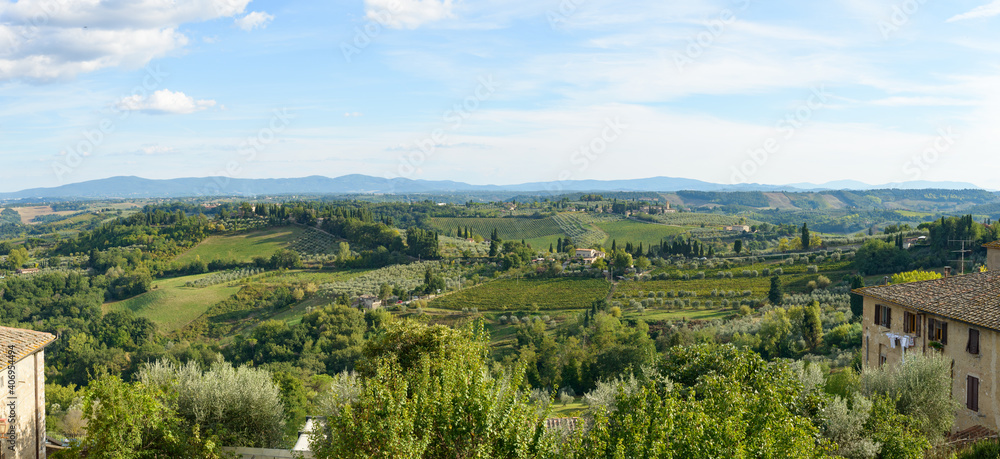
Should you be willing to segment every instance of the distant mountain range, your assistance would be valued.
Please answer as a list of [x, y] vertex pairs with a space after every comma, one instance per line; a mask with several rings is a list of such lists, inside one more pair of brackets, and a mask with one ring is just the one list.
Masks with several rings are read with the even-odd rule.
[[850, 180], [831, 182], [823, 184], [799, 183], [787, 185], [745, 184], [720, 184], [691, 179], [666, 177], [622, 180], [575, 180], [559, 182], [536, 182], [511, 185], [474, 185], [461, 182], [417, 180], [402, 178], [389, 179], [355, 174], [334, 178], [319, 176], [279, 179], [232, 179], [224, 177], [186, 178], [155, 180], [131, 176], [115, 177], [71, 184], [50, 188], [38, 188], [0, 194], [0, 200], [130, 198], [173, 198], [203, 196], [310, 195], [331, 194], [409, 194], [471, 192], [536, 192], [558, 194], [565, 192], [604, 192], [619, 191], [668, 192], [684, 190], [703, 191], [812, 191], [843, 189], [855, 190], [896, 188], [901, 189], [981, 189], [972, 183], [917, 181], [872, 185]]

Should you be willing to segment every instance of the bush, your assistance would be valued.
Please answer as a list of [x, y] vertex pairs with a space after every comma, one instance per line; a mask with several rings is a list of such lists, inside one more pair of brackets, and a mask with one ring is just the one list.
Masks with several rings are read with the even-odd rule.
[[393, 325], [365, 348], [366, 359], [357, 399], [335, 413], [327, 413], [326, 429], [315, 431], [311, 438], [311, 446], [316, 458], [421, 457], [530, 457], [549, 448], [543, 422], [547, 409], [529, 404], [522, 384], [523, 369], [511, 374], [495, 374], [490, 368], [489, 339], [483, 328], [455, 330], [446, 327], [404, 323]]
[[934, 442], [952, 428], [958, 403], [951, 397], [951, 365], [950, 360], [941, 356], [924, 356], [917, 353], [907, 356], [906, 363], [896, 366], [884, 366], [874, 369], [867, 369], [862, 373], [861, 386], [864, 393], [869, 396], [882, 395], [895, 401], [896, 410], [900, 413], [913, 418], [915, 427], [923, 433], [924, 437]]
[[821, 275], [817, 277], [816, 282], [818, 287], [822, 289], [825, 289], [831, 285], [831, 281], [828, 277]]
[[980, 441], [975, 443], [957, 455], [956, 459], [992, 459], [1000, 457], [1000, 443], [996, 440], [991, 439]]
[[140, 370], [139, 379], [145, 385], [158, 388], [177, 397], [172, 403], [179, 416], [192, 425], [200, 425], [206, 431], [218, 435], [221, 443], [230, 446], [265, 447], [276, 447], [283, 437], [284, 411], [280, 391], [268, 371], [244, 366], [236, 368], [224, 362], [216, 363], [207, 371], [203, 372], [199, 365], [192, 361], [182, 367], [169, 362], [160, 361], [152, 364], [147, 364]]

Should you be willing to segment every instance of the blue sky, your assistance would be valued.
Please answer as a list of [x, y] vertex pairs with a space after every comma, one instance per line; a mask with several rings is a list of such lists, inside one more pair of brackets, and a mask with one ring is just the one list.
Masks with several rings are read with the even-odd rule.
[[0, 192], [122, 175], [162, 178], [221, 175], [242, 178], [365, 175], [499, 184], [572, 179], [618, 179], [673, 175], [716, 182], [796, 183], [850, 179], [878, 183], [920, 179], [965, 181], [1000, 189], [1000, 177], [993, 173], [993, 134], [1000, 121], [1000, 1], [843, 0], [826, 2], [530, 0], [347, 0], [328, 2], [221, 0], [0, 0]]

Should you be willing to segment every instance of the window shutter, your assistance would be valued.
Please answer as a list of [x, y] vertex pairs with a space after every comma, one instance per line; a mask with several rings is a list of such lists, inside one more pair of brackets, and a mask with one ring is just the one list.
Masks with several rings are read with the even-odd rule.
[[923, 317], [922, 315], [917, 315], [915, 321], [915, 329], [916, 335], [917, 337], [921, 337], [922, 324], [923, 320], [922, 321]]
[[881, 325], [882, 323], [882, 306], [880, 305], [876, 305], [875, 308], [875, 324], [877, 325]]
[[889, 308], [885, 308], [886, 324], [886, 328], [891, 328], [891, 317], [892, 319], [891, 313], [891, 309]]
[[979, 354], [979, 330], [973, 329], [969, 329], [969, 333], [967, 345], [967, 351], [972, 354], [977, 355]]
[[979, 378], [973, 378], [974, 386], [973, 397], [973, 401], [974, 405], [973, 409], [978, 412], [979, 410], [978, 400], [979, 398]]
[[948, 336], [948, 323], [946, 322], [942, 322], [941, 321], [940, 326], [942, 330], [941, 335], [942, 336], [941, 341], [942, 344], [947, 344]]
[[967, 378], [967, 408], [973, 411], [978, 411], [978, 400], [979, 382], [978, 378], [968, 375]]

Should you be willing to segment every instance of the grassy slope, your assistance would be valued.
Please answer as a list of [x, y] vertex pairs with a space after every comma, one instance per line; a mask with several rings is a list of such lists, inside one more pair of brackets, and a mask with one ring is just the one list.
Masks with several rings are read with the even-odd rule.
[[608, 238], [604, 241], [604, 247], [610, 247], [612, 240], [616, 240], [619, 247], [623, 247], [626, 242], [631, 242], [636, 245], [643, 243], [644, 248], [649, 247], [650, 244], [659, 244], [660, 240], [665, 237], [670, 237], [685, 232], [688, 228], [673, 226], [645, 223], [628, 220], [608, 222], [597, 222], [596, 225], [602, 230], [608, 234]]
[[523, 240], [537, 250], [546, 251], [550, 244], [556, 245], [558, 237], [567, 237], [551, 218], [538, 219], [524, 218], [442, 218], [431, 218], [431, 226], [447, 235], [454, 235], [456, 229], [468, 227], [475, 233], [489, 239], [493, 229], [497, 230], [499, 237], [504, 240]]
[[238, 261], [250, 261], [256, 256], [268, 257], [276, 251], [287, 246], [305, 231], [298, 227], [280, 227], [230, 236], [211, 236], [197, 246], [178, 256], [175, 260], [181, 263], [189, 263], [199, 256], [203, 261], [210, 261], [218, 259], [234, 259]]
[[186, 283], [209, 275], [202, 274], [168, 279], [161, 279], [154, 281], [155, 289], [149, 292], [127, 300], [103, 305], [105, 311], [130, 310], [157, 323], [162, 332], [169, 332], [180, 328], [192, 321], [202, 314], [210, 307], [237, 292], [240, 287], [228, 287], [224, 284], [201, 288], [185, 287]]

